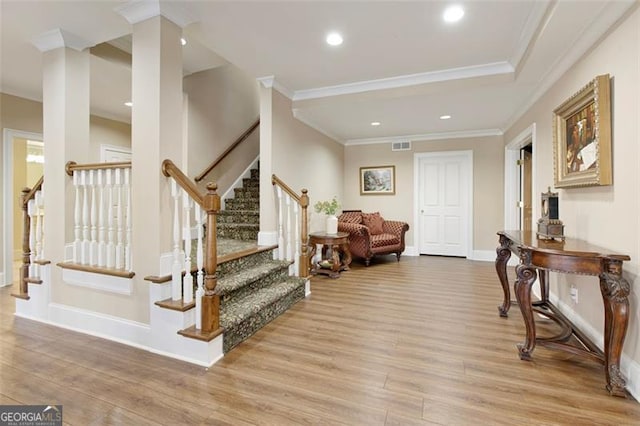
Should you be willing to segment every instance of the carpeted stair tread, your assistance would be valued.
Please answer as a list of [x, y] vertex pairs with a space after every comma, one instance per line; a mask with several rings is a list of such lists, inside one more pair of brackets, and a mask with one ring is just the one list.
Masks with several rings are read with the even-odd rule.
[[257, 281], [277, 271], [287, 268], [292, 263], [288, 261], [273, 260], [245, 269], [233, 274], [229, 274], [219, 279], [214, 291], [222, 297], [240, 289], [245, 286]]
[[220, 310], [220, 325], [224, 330], [224, 352], [226, 352], [251, 335], [282, 313], [292, 305], [304, 297], [304, 280], [296, 277], [289, 277], [287, 279], [233, 301]]

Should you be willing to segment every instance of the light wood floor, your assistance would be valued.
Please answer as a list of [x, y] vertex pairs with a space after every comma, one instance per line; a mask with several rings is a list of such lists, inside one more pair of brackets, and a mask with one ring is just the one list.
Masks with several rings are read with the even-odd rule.
[[209, 370], [119, 344], [14, 317], [10, 288], [0, 289], [0, 404], [62, 404], [65, 423], [76, 425], [213, 424], [434, 425], [640, 425], [640, 404], [634, 400], [611, 397], [606, 393], [603, 369], [598, 364], [544, 348], [537, 348], [532, 363], [519, 360], [515, 345], [523, 339], [524, 328], [517, 306], [508, 319], [500, 318], [496, 308], [502, 298], [493, 263], [424, 256], [403, 258], [399, 264], [391, 256], [367, 268], [357, 263], [338, 279], [312, 278], [312, 294], [239, 346]]

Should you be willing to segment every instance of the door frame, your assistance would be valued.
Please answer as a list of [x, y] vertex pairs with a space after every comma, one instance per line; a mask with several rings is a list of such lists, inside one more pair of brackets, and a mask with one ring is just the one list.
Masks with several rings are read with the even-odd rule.
[[30, 140], [43, 141], [43, 134], [7, 128], [3, 128], [3, 133], [3, 236], [3, 245], [4, 255], [2, 261], [3, 268], [0, 272], [0, 287], [11, 285], [13, 280], [13, 210], [14, 204], [13, 195], [13, 143], [15, 138], [30, 139]]
[[519, 200], [520, 189], [519, 167], [516, 161], [520, 159], [520, 150], [530, 143], [532, 147], [532, 227], [534, 220], [538, 213], [538, 206], [535, 201], [537, 192], [536, 183], [537, 157], [536, 134], [536, 122], [524, 130], [513, 139], [505, 146], [504, 187], [504, 230], [514, 230], [518, 229], [520, 221], [520, 212], [516, 205]]
[[415, 252], [420, 255], [420, 246], [419, 231], [420, 227], [419, 216], [419, 201], [420, 187], [419, 189], [420, 160], [424, 158], [433, 158], [458, 155], [464, 158], [463, 165], [468, 170], [466, 183], [467, 187], [467, 216], [466, 220], [467, 224], [464, 237], [466, 246], [466, 259], [472, 259], [473, 247], [473, 226], [474, 218], [473, 201], [474, 197], [473, 184], [473, 150], [460, 150], [458, 151], [446, 151], [430, 152], [414, 153], [414, 213], [413, 223], [414, 223], [413, 239], [415, 247]]

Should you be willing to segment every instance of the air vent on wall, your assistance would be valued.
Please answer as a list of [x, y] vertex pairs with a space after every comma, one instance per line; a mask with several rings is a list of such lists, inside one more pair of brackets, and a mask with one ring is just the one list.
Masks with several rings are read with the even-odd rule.
[[392, 151], [402, 151], [411, 150], [411, 141], [404, 141], [400, 142], [392, 142]]

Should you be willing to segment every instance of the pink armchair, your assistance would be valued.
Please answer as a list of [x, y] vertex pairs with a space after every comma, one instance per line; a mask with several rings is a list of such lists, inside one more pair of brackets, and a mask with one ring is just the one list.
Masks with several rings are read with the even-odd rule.
[[338, 231], [349, 233], [349, 246], [351, 254], [354, 258], [360, 258], [364, 259], [365, 265], [369, 266], [371, 258], [376, 255], [390, 254], [394, 252], [399, 262], [401, 253], [405, 250], [405, 233], [409, 230], [409, 226], [406, 222], [384, 220], [378, 213], [364, 213], [360, 210], [346, 210], [338, 217]]

